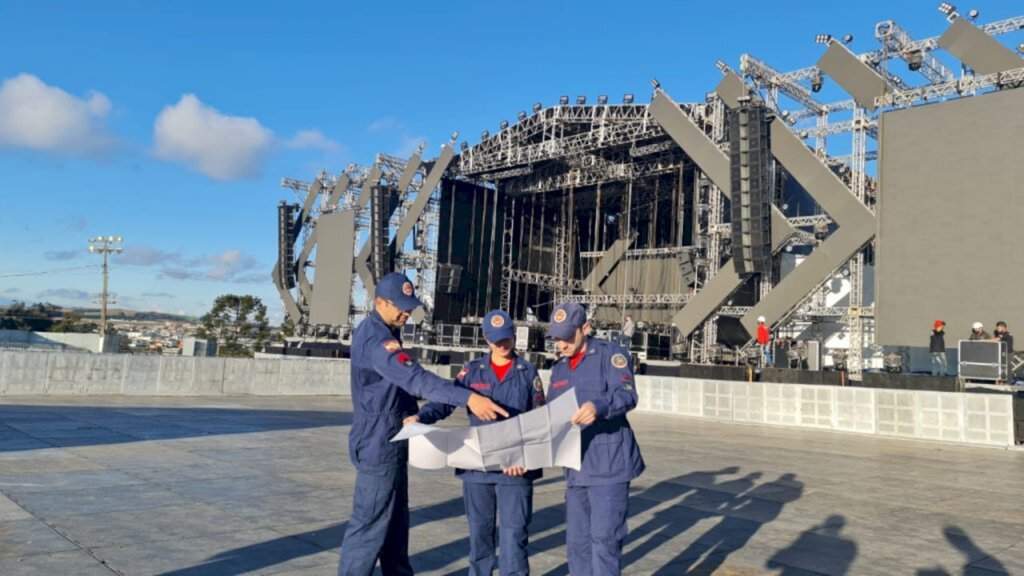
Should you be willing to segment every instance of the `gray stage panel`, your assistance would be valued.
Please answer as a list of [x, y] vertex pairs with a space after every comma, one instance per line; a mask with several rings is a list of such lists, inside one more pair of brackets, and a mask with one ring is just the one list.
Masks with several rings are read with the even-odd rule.
[[605, 252], [583, 283], [584, 287], [593, 294], [604, 294], [607, 292], [602, 289], [601, 285], [612, 270], [625, 254], [631, 244], [637, 236], [633, 235], [628, 239], [617, 239]]
[[667, 94], [658, 89], [653, 98], [650, 107], [651, 115], [683, 150], [718, 187], [728, 196], [731, 188], [729, 159], [694, 123]]
[[742, 78], [732, 71], [725, 73], [723, 78], [714, 90], [730, 109], [738, 107], [740, 98], [750, 96], [748, 88]]
[[939, 46], [948, 51], [979, 74], [986, 75], [1024, 67], [1024, 60], [1008, 48], [963, 18], [958, 18], [938, 40]]
[[355, 216], [353, 211], [340, 211], [320, 216], [317, 226], [318, 242], [315, 271], [310, 310], [310, 323], [322, 325], [345, 325], [348, 321], [351, 296], [354, 247]]
[[885, 113], [882, 118], [880, 141], [880, 200], [876, 288], [877, 341], [885, 345], [926, 346], [929, 329], [936, 318], [947, 321], [947, 347], [958, 338], [967, 336], [974, 321], [982, 321], [990, 332], [998, 319], [1008, 321], [1011, 331], [1024, 331], [1024, 308], [1019, 304], [1024, 273], [1024, 244], [1021, 240], [1020, 222], [1024, 222], [1024, 90], [1017, 89]]
[[890, 89], [884, 78], [867, 65], [862, 62], [852, 52], [839, 42], [833, 42], [819, 60], [816, 65], [834, 81], [853, 97], [859, 105], [871, 111], [875, 111], [875, 98], [883, 95]]

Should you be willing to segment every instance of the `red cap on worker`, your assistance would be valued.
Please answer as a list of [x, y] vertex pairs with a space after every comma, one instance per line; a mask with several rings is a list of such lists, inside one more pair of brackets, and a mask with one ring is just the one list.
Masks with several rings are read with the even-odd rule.
[[937, 328], [945, 325], [945, 322], [941, 320], [936, 320], [934, 323], [934, 327]]

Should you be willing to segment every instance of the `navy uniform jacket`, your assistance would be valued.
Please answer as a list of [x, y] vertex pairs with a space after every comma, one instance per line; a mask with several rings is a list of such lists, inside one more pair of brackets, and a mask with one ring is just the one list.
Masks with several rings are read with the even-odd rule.
[[552, 367], [549, 395], [552, 400], [573, 388], [580, 406], [589, 401], [597, 408], [597, 419], [590, 425], [582, 428], [582, 465], [580, 471], [566, 469], [567, 486], [588, 486], [614, 484], [631, 481], [644, 471], [645, 465], [626, 414], [636, 406], [638, 400], [631, 365], [624, 349], [618, 345], [608, 341], [590, 338], [584, 355], [574, 371], [570, 371], [569, 358], [561, 357]]
[[405, 465], [408, 460], [408, 443], [388, 441], [402, 429], [402, 419], [417, 413], [416, 396], [460, 406], [466, 405], [471, 394], [469, 389], [458, 387], [423, 368], [402, 348], [398, 329], [393, 329], [384, 322], [377, 312], [373, 311], [354, 331], [351, 348], [351, 393], [353, 408], [353, 423], [349, 435], [349, 452], [351, 461], [357, 470], [381, 472]]
[[[529, 362], [515, 356], [503, 380], [499, 382], [495, 373], [490, 364], [490, 354], [468, 362], [456, 379], [456, 385], [488, 397], [507, 411], [510, 418], [544, 405], [544, 396], [543, 385], [535, 367]], [[467, 482], [495, 484], [522, 484], [531, 482], [542, 475], [542, 470], [529, 470], [521, 477], [509, 476], [499, 471], [488, 472], [456, 469], [456, 474]], [[422, 407], [418, 415], [421, 423], [430, 424], [448, 417], [456, 409], [452, 405], [433, 402]], [[472, 426], [488, 424], [470, 412], [469, 417]]]

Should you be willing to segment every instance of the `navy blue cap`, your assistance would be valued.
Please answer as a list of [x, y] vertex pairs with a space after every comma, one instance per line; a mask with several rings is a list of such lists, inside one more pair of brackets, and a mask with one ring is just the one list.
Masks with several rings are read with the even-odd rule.
[[515, 338], [515, 333], [512, 319], [507, 313], [501, 310], [492, 310], [485, 315], [482, 325], [483, 334], [488, 342], [492, 343], [496, 343], [502, 340]]
[[391, 301], [397, 307], [403, 311], [409, 312], [422, 305], [422, 303], [415, 295], [413, 284], [404, 274], [396, 272], [387, 275], [381, 278], [377, 284], [375, 290], [375, 296]]
[[580, 304], [570, 302], [561, 304], [555, 307], [552, 313], [549, 327], [546, 333], [547, 337], [551, 337], [566, 340], [572, 339], [577, 329], [581, 328], [587, 321], [586, 313], [584, 309]]

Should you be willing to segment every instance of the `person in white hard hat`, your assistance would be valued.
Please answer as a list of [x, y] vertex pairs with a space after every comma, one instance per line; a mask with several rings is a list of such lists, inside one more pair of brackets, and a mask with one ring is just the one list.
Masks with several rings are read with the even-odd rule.
[[972, 330], [968, 340], [974, 341], [981, 340], [990, 340], [991, 338], [988, 332], [984, 330], [982, 322], [974, 322], [972, 326]]
[[768, 326], [765, 324], [766, 320], [764, 316], [759, 316], [757, 319], [758, 325], [756, 338], [761, 351], [762, 367], [771, 364], [772, 360], [770, 347], [771, 335]]

